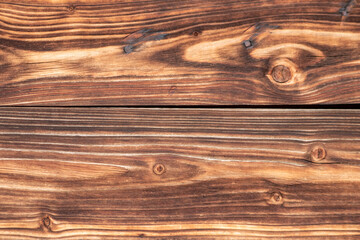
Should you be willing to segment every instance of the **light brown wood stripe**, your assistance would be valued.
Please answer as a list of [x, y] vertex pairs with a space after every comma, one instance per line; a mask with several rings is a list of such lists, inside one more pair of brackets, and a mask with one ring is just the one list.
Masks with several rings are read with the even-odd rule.
[[39, 1], [7, 0], [0, 5], [0, 105], [96, 105], [118, 106], [141, 105], [248, 105], [287, 104], [340, 104], [360, 102], [359, 57], [360, 31], [360, 11], [356, 1], [329, 0], [236, 1], [232, 0], [220, 1], [211, 0], [179, 1], [158, 0], [154, 1], [83, 1], [45, 0]]
[[62, 239], [260, 239], [356, 239], [360, 236], [360, 110], [329, 110], [213, 109], [151, 109], [109, 108], [0, 108], [0, 238], [7, 239], [47, 238]]

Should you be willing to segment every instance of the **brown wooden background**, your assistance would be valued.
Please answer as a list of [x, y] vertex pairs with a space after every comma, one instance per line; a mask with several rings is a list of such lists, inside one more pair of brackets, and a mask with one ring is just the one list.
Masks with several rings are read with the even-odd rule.
[[360, 10], [357, 0], [257, 0], [38, 0], [6, 0], [0, 3], [0, 239], [145, 239], [176, 240], [217, 239], [360, 239], [360, 110], [355, 109], [360, 101]]

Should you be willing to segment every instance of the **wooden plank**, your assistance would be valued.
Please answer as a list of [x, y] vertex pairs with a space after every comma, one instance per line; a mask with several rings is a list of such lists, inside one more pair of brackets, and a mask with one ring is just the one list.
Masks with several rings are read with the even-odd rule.
[[0, 238], [7, 239], [45, 238], [92, 239], [268, 239], [359, 239], [360, 233], [360, 110], [328, 110], [216, 109], [49, 108], [0, 108]]
[[0, 105], [105, 105], [109, 106], [158, 105], [221, 105], [314, 104], [323, 103], [340, 104], [360, 102], [360, 49], [360, 10], [355, 0], [303, 0], [267, 0], [251, 1], [245, 0], [143, 1], [129, 0], [125, 1], [95, 0], [88, 1], [52, 0], [5, 0], [0, 5]]

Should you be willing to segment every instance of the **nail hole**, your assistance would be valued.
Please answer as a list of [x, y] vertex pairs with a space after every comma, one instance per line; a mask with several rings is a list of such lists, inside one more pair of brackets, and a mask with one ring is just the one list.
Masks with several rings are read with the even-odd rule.
[[164, 165], [159, 163], [155, 164], [153, 168], [153, 172], [157, 175], [162, 175], [165, 171], [166, 170]]
[[326, 151], [324, 147], [320, 146], [315, 146], [311, 151], [311, 160], [314, 162], [318, 162], [324, 160], [326, 157]]
[[132, 52], [133, 52], [134, 49], [132, 45], [128, 45], [123, 48], [124, 53], [128, 54]]
[[274, 67], [271, 73], [272, 77], [276, 82], [280, 83], [284, 83], [288, 81], [292, 78], [292, 74], [290, 69], [286, 66], [282, 65], [279, 65]]
[[253, 45], [252, 41], [248, 40], [245, 40], [243, 43], [243, 45], [247, 48], [251, 48]]

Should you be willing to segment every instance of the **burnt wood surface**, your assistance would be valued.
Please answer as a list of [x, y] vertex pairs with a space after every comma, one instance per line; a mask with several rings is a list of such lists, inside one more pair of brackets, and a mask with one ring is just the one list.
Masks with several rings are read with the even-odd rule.
[[360, 102], [360, 9], [358, 0], [70, 0], [5, 0], [0, 3], [0, 239], [8, 240], [39, 239], [207, 240], [320, 239], [360, 239], [360, 110], [350, 109]]
[[28, 105], [87, 106], [204, 105], [264, 105], [305, 104], [343, 104], [360, 102], [360, 60], [359, 56], [360, 32], [360, 11], [356, 0], [302, 0], [261, 0], [257, 1], [241, 0], [196, 0], [192, 1], [158, 0], [139, 1], [133, 0], [120, 1], [102, 0], [81, 1], [59, 0], [6, 0], [0, 3], [0, 105]]
[[290, 239], [360, 239], [360, 110], [250, 109], [190, 109], [92, 108], [0, 108], [0, 239], [36, 239], [47, 238], [63, 239]]

